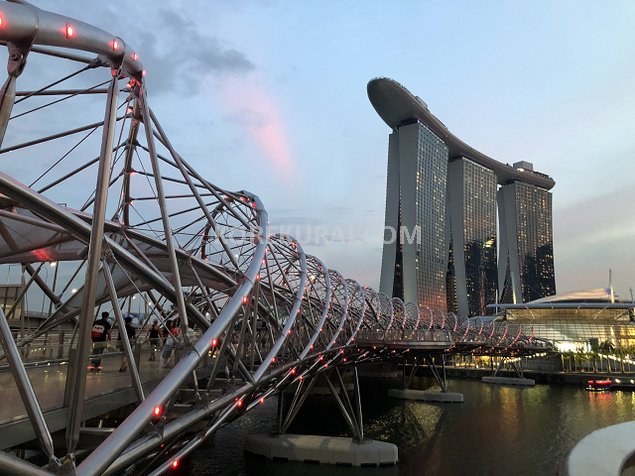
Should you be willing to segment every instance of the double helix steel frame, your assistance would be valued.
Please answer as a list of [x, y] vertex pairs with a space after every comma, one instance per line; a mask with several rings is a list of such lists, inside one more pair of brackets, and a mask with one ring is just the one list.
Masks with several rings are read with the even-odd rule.
[[[107, 474], [130, 470], [156, 475], [189, 453], [221, 426], [290, 385], [298, 386], [333, 367], [394, 358], [405, 351], [390, 346], [404, 341], [413, 344], [435, 341], [445, 351], [507, 350], [529, 341], [522, 332], [494, 322], [478, 329], [469, 320], [388, 297], [345, 277], [305, 251], [293, 237], [269, 234], [267, 211], [258, 196], [247, 191], [229, 191], [211, 183], [178, 153], [148, 102], [141, 56], [121, 38], [86, 23], [17, 1], [0, 3], [0, 42], [6, 47], [8, 75], [0, 91], [0, 162], [11, 165], [12, 174], [0, 172], [0, 267], [20, 266], [24, 283], [10, 310], [0, 311], [0, 335], [3, 347], [0, 361], [7, 362], [45, 462], [37, 466], [13, 451], [0, 451], [0, 472]], [[86, 434], [101, 434], [84, 415], [93, 319], [105, 308], [113, 309], [116, 327], [123, 330], [125, 310], [135, 297], [145, 300], [149, 318], [179, 323], [170, 331], [180, 357], [151, 390], [145, 387], [136, 347], [124, 335], [121, 351], [129, 363], [130, 385], [137, 401], [129, 413], [93, 447], [83, 443]], [[66, 414], [63, 442], [55, 440], [29, 376], [25, 348], [64, 325], [74, 333], [63, 359], [67, 365], [63, 408]], [[49, 311], [34, 329], [17, 332], [10, 324], [28, 293], [35, 293]], [[350, 401], [351, 427], [362, 440], [360, 393], [356, 393], [356, 416]], [[44, 272], [49, 264], [57, 264], [52, 286]]]

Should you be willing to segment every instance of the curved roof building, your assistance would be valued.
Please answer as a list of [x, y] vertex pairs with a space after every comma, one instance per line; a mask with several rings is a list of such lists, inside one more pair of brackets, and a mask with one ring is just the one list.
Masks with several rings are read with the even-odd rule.
[[530, 301], [555, 294], [552, 236], [552, 197], [549, 191], [556, 183], [547, 175], [533, 170], [533, 164], [520, 161], [511, 166], [493, 159], [470, 146], [451, 133], [443, 123], [429, 111], [427, 104], [396, 81], [386, 78], [375, 78], [368, 83], [367, 90], [371, 104], [391, 130], [389, 141], [385, 230], [380, 289], [387, 294], [434, 308], [447, 309], [468, 316], [485, 314], [488, 304], [495, 303], [497, 292], [501, 302], [513, 303]]
[[555, 185], [555, 181], [545, 174], [525, 169], [518, 169], [500, 162], [478, 151], [461, 140], [449, 131], [445, 124], [430, 112], [426, 103], [398, 82], [388, 78], [374, 78], [367, 85], [368, 96], [374, 108], [387, 125], [393, 129], [418, 121], [423, 124], [448, 146], [449, 157], [463, 156], [495, 172], [499, 184], [504, 184], [514, 181], [519, 181], [540, 187], [549, 190]]

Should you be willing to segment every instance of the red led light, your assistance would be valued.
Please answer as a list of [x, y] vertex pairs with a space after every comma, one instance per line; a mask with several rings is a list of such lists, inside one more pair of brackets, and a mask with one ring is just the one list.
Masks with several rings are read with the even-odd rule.
[[70, 39], [75, 37], [76, 36], [76, 32], [72, 24], [67, 23], [65, 26], [65, 35], [67, 39]]
[[288, 335], [291, 335], [292, 334], [292, 330], [290, 328], [288, 331]]
[[259, 275], [256, 276], [256, 281], [260, 281], [261, 280], [261, 276]]
[[272, 363], [276, 363], [276, 359], [274, 356], [271, 360]]
[[245, 296], [242, 298], [242, 302], [243, 304], [247, 304], [249, 300], [248, 296]]
[[217, 347], [218, 343], [218, 340], [216, 339], [212, 339], [212, 345], [211, 343], [212, 348], [213, 348]]
[[113, 39], [111, 43], [111, 44], [113, 51], [114, 51], [118, 50], [120, 46], [119, 42], [115, 39]]
[[131, 55], [131, 57], [133, 61], [137, 61], [138, 59], [138, 54], [135, 52], [134, 51]]
[[154, 407], [152, 413], [155, 418], [157, 418], [161, 416], [163, 412], [163, 408], [162, 405], [157, 405], [155, 406]]
[[171, 466], [171, 468], [175, 470], [178, 469], [179, 465], [179, 461], [180, 460], [177, 459], [173, 460], [170, 466]]
[[295, 375], [296, 373], [296, 369], [294, 368], [292, 368], [290, 372], [292, 374], [290, 375]]
[[4, 18], [1, 14], [0, 17], [0, 27], [4, 27], [5, 21], [4, 23]]
[[243, 405], [243, 401], [240, 399], [239, 398], [236, 402], [236, 406], [239, 408], [241, 408]]
[[260, 405], [261, 404], [264, 404], [265, 399], [263, 398], [265, 397], [261, 397], [259, 400]]
[[347, 362], [347, 358], [343, 358], [343, 362]]

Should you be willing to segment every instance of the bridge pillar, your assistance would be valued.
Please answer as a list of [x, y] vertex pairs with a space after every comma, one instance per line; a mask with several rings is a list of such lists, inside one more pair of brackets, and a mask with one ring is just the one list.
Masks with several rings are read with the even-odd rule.
[[[353, 366], [353, 395], [349, 396], [347, 387], [338, 366], [334, 369], [300, 381], [299, 380], [288, 407], [286, 409], [284, 392], [279, 393], [278, 408], [278, 434], [272, 436], [267, 434], [251, 435], [247, 438], [245, 450], [249, 453], [279, 460], [359, 466], [392, 466], [398, 463], [398, 447], [391, 443], [372, 440], [364, 437], [360, 389], [357, 368]], [[323, 377], [328, 387], [351, 431], [353, 438], [287, 434], [286, 431], [306, 399], [320, 375]]]
[[431, 354], [426, 354], [423, 358], [425, 364], [431, 371], [435, 379], [438, 383], [439, 387], [434, 387], [424, 390], [413, 389], [409, 388], [415, 375], [417, 370], [421, 365], [418, 358], [414, 357], [409, 374], [407, 371], [407, 358], [402, 361], [403, 388], [399, 389], [388, 389], [388, 397], [410, 400], [415, 400], [433, 402], [453, 402], [462, 403], [464, 400], [463, 394], [455, 392], [447, 392], [447, 381], [445, 369], [445, 361], [443, 353], [440, 355], [441, 361], [441, 369], [439, 369], [435, 358]]
[[502, 357], [500, 360], [498, 365], [492, 376], [483, 376], [481, 380], [485, 383], [509, 385], [522, 386], [535, 386], [535, 380], [526, 378], [524, 376], [522, 364], [522, 360], [507, 360], [508, 363], [510, 363], [515, 375], [509, 376], [498, 376], [498, 373], [506, 363], [506, 358]]

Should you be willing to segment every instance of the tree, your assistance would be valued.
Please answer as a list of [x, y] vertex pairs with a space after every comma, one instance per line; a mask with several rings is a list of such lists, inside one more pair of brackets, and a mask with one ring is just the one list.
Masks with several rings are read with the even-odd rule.
[[607, 364], [607, 370], [610, 374], [611, 370], [610, 360], [609, 356], [613, 354], [615, 350], [615, 346], [614, 345], [611, 341], [607, 340], [606, 340], [602, 342], [601, 342], [598, 347], [599, 351], [606, 356]]

